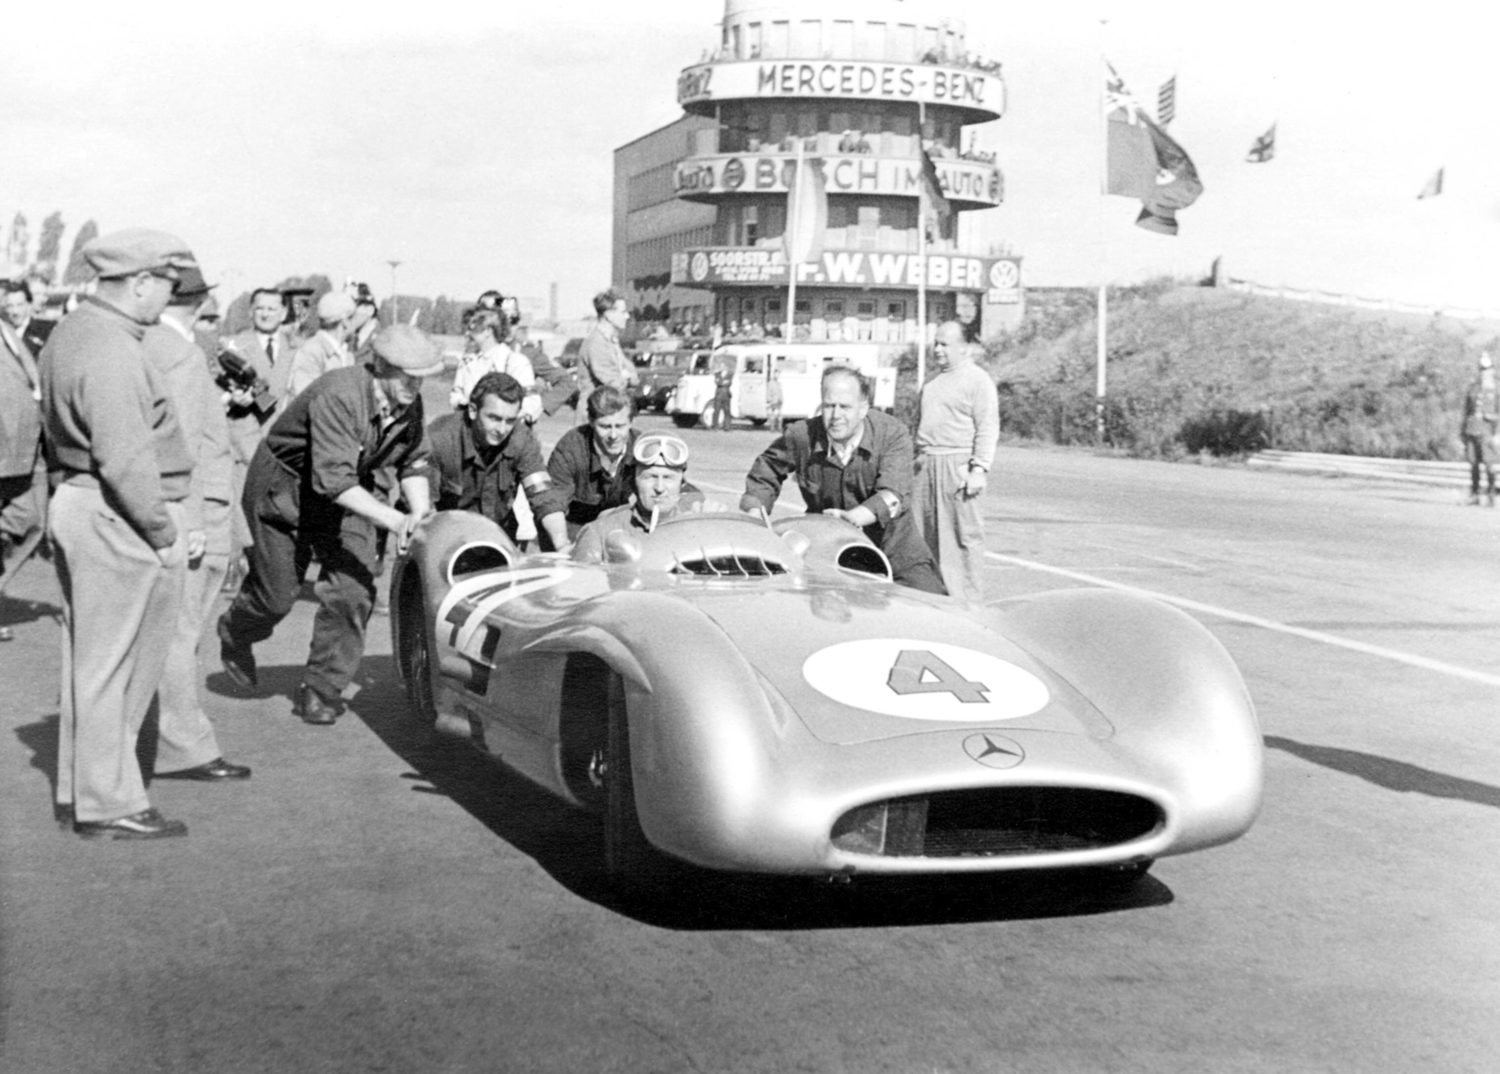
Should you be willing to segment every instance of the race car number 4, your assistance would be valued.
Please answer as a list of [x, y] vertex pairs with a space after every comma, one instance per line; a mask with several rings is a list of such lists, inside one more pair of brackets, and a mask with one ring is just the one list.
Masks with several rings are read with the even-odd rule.
[[1014, 664], [982, 652], [936, 642], [907, 639], [868, 639], [837, 644], [814, 653], [803, 663], [803, 676], [817, 691], [842, 704], [902, 718], [939, 721], [986, 722], [1024, 717], [1041, 710], [1051, 697], [1045, 685], [1037, 676]]

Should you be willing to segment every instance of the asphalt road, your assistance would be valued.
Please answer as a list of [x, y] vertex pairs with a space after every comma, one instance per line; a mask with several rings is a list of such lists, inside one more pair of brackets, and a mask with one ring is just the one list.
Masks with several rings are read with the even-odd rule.
[[[249, 784], [223, 787], [157, 783], [154, 803], [191, 824], [190, 838], [149, 844], [86, 843], [53, 825], [50, 802], [57, 704], [56, 586], [47, 569], [29, 568], [0, 617], [15, 623], [16, 640], [0, 645], [4, 729], [0, 736], [0, 1069], [10, 1074], [172, 1071], [1132, 1072], [1491, 1071], [1500, 1051], [1500, 942], [1495, 855], [1500, 846], [1500, 512], [1461, 507], [1453, 493], [1214, 467], [1144, 463], [1075, 452], [1003, 448], [988, 498], [991, 598], [1080, 583], [1132, 586], [1181, 603], [1211, 628], [1240, 662], [1260, 711], [1267, 749], [1266, 809], [1244, 840], [1200, 854], [1164, 860], [1134, 888], [1114, 893], [1056, 880], [851, 885], [721, 880], [658, 907], [620, 906], [600, 886], [594, 861], [599, 830], [458, 745], [438, 741], [409, 721], [394, 677], [385, 622], [377, 619], [350, 713], [331, 729], [305, 726], [289, 710], [312, 619], [306, 600], [260, 653], [266, 697], [232, 698], [206, 650], [207, 702], [230, 758], [255, 766]], [[746, 428], [725, 434], [691, 431], [693, 479], [731, 490], [768, 434]]]

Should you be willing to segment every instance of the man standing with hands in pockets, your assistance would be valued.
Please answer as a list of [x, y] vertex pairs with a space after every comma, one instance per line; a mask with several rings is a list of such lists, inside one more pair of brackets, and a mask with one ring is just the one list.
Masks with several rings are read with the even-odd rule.
[[52, 334], [39, 362], [50, 468], [62, 478], [51, 504], [48, 525], [63, 595], [62, 678], [56, 799], [61, 817], [71, 812], [75, 831], [88, 838], [144, 839], [186, 835], [187, 827], [151, 808], [135, 751], [137, 737], [160, 680], [181, 606], [187, 561], [204, 553], [202, 531], [189, 540], [182, 510], [194, 461], [168, 392], [146, 358], [141, 339], [168, 304], [183, 272], [197, 265], [185, 242], [167, 233], [132, 228], [97, 238], [84, 249], [85, 258], [100, 278], [96, 290]]

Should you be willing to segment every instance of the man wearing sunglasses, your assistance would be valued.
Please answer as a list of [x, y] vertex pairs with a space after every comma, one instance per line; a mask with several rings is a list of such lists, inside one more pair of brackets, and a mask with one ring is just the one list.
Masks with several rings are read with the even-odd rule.
[[943, 595], [947, 592], [932, 556], [908, 511], [912, 492], [913, 452], [911, 438], [900, 421], [872, 407], [871, 381], [850, 366], [829, 365], [822, 374], [820, 411], [813, 418], [791, 424], [752, 464], [740, 504], [743, 511], [772, 510], [785, 480], [794, 475], [808, 511], [840, 517], [858, 527], [890, 559], [896, 583]]
[[639, 436], [631, 449], [634, 495], [633, 502], [604, 512], [580, 531], [573, 549], [573, 558], [581, 562], [603, 562], [607, 536], [616, 531], [651, 532], [658, 523], [701, 503], [702, 495], [685, 487], [685, 474], [689, 453], [688, 445], [678, 437], [659, 433], [652, 433]]
[[186, 835], [186, 824], [165, 818], [151, 807], [135, 750], [137, 737], [160, 682], [181, 606], [188, 552], [184, 510], [194, 458], [167, 388], [148, 362], [141, 340], [166, 308], [184, 271], [197, 265], [185, 242], [169, 233], [132, 229], [101, 236], [85, 247], [84, 257], [100, 278], [95, 292], [57, 326], [40, 358], [41, 400], [51, 470], [62, 480], [52, 498], [48, 522], [65, 609], [56, 799], [60, 814], [71, 817], [76, 833], [93, 838], [144, 839]]

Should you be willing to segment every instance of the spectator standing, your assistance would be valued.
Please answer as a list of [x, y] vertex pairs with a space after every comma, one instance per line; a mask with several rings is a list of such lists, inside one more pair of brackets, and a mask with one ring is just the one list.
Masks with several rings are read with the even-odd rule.
[[935, 556], [949, 594], [974, 602], [983, 602], [984, 552], [984, 523], [980, 504], [994, 456], [999, 431], [997, 390], [989, 375], [975, 363], [974, 347], [965, 340], [962, 326], [954, 320], [940, 325], [932, 351], [938, 373], [922, 387], [916, 443], [917, 465], [912, 511], [923, 538]]
[[781, 431], [783, 427], [782, 411], [784, 403], [784, 390], [779, 378], [779, 370], [772, 368], [766, 389], [767, 421], [768, 427], [773, 431]]
[[250, 313], [252, 327], [226, 340], [223, 348], [248, 363], [266, 389], [258, 394], [246, 388], [228, 391], [226, 405], [233, 461], [231, 508], [231, 555], [223, 587], [228, 593], [237, 591], [245, 570], [243, 550], [250, 544], [250, 531], [240, 504], [247, 472], [263, 434], [280, 411], [287, 396], [292, 359], [297, 348], [286, 325], [287, 308], [278, 289], [262, 287], [252, 291]]
[[0, 312], [31, 351], [33, 357], [39, 356], [46, 342], [55, 326], [55, 322], [39, 318], [34, 315], [39, 297], [33, 290], [31, 283], [27, 281], [6, 282], [3, 296], [0, 300]]
[[715, 393], [713, 403], [714, 412], [712, 426], [715, 430], [726, 431], [730, 428], [734, 371], [733, 360], [720, 362], [715, 371], [714, 378]]
[[897, 583], [934, 593], [946, 593], [932, 556], [908, 511], [912, 488], [913, 452], [911, 439], [901, 421], [872, 408], [871, 381], [849, 366], [833, 365], [823, 371], [819, 414], [807, 420], [794, 422], [751, 464], [740, 506], [743, 511], [772, 510], [786, 477], [795, 477], [808, 511], [843, 518], [859, 528], [890, 560]]
[[189, 546], [202, 552], [187, 561], [181, 614], [169, 624], [172, 634], [158, 693], [158, 731], [154, 776], [213, 782], [250, 778], [250, 768], [225, 761], [213, 726], [201, 704], [198, 653], [204, 625], [217, 598], [226, 571], [230, 550], [230, 507], [233, 465], [227, 418], [204, 351], [195, 343], [193, 330], [204, 307], [211, 301], [210, 290], [198, 268], [183, 268], [180, 281], [158, 323], [147, 329], [142, 341], [145, 354], [175, 408], [193, 463], [183, 514]]
[[48, 525], [63, 597], [62, 667], [56, 800], [62, 814], [72, 813], [75, 831], [84, 836], [137, 839], [186, 835], [186, 824], [167, 819], [151, 807], [135, 752], [137, 737], [162, 674], [182, 599], [186, 561], [203, 550], [189, 545], [181, 501], [187, 496], [193, 460], [172, 402], [144, 354], [141, 340], [166, 307], [182, 271], [196, 265], [186, 244], [174, 236], [145, 228], [103, 235], [85, 247], [84, 256], [99, 277], [96, 291], [58, 325], [41, 357], [42, 402], [50, 465], [61, 480], [53, 497]]
[[1471, 475], [1469, 505], [1480, 504], [1481, 470], [1484, 476], [1485, 499], [1488, 506], [1494, 507], [1496, 491], [1494, 467], [1497, 450], [1495, 440], [1500, 414], [1500, 394], [1497, 390], [1496, 377], [1491, 356], [1486, 352], [1481, 354], [1476, 372], [1466, 391], [1461, 429], [1461, 436]]
[[538, 382], [536, 388], [539, 393], [543, 413], [550, 416], [574, 398], [577, 392], [577, 387], [571, 372], [557, 364], [545, 351], [541, 345], [530, 339], [528, 329], [524, 326], [517, 326], [512, 333], [512, 346], [527, 357]]
[[573, 427], [560, 437], [548, 460], [548, 470], [553, 484], [567, 499], [565, 514], [569, 540], [575, 540], [580, 529], [597, 518], [603, 511], [627, 504], [633, 487], [633, 476], [629, 453], [639, 435], [632, 425], [634, 410], [630, 395], [620, 388], [606, 385], [594, 389], [585, 404], [589, 425]]
[[465, 410], [442, 416], [429, 427], [431, 496], [438, 510], [472, 510], [497, 522], [512, 540], [519, 540], [518, 497], [523, 491], [554, 548], [562, 551], [570, 545], [565, 519], [566, 495], [554, 487], [535, 436], [522, 414], [524, 393], [520, 384], [507, 373], [487, 373], [477, 382]]
[[11, 549], [21, 544], [30, 534], [45, 523], [46, 467], [42, 452], [41, 382], [34, 353], [8, 320], [0, 320], [0, 574]]
[[[608, 385], [626, 389], [636, 380], [636, 374], [633, 365], [623, 352], [619, 338], [629, 319], [626, 299], [609, 290], [598, 293], [592, 301], [597, 317], [595, 325], [580, 347], [577, 364], [577, 375], [580, 401], [586, 401], [597, 386]], [[588, 420], [586, 406], [578, 406], [576, 424], [582, 424]]]
[[[258, 448], [246, 481], [243, 503], [253, 538], [247, 578], [218, 625], [221, 660], [229, 677], [243, 690], [257, 685], [253, 645], [267, 638], [292, 607], [314, 551], [322, 567], [314, 590], [318, 603], [308, 661], [296, 691], [295, 713], [311, 724], [333, 724], [339, 713], [339, 698], [356, 671], [363, 653], [365, 630], [373, 606], [377, 528], [396, 534], [400, 553], [419, 522], [429, 511], [428, 456], [420, 394], [421, 378], [443, 369], [437, 347], [417, 328], [400, 324], [382, 328], [373, 339], [371, 363], [331, 371], [289, 402]], [[375, 494], [377, 474], [388, 466], [396, 471], [407, 508], [405, 514]]]
[[330, 291], [321, 296], [317, 304], [317, 315], [320, 327], [318, 332], [298, 349], [293, 357], [287, 383], [287, 397], [292, 399], [328, 371], [354, 366], [354, 358], [348, 346], [348, 338], [356, 313], [355, 300], [345, 293]]
[[543, 414], [542, 400], [537, 390], [537, 380], [530, 359], [509, 341], [511, 326], [503, 310], [480, 307], [472, 313], [475, 327], [471, 334], [479, 344], [478, 353], [467, 359], [456, 372], [450, 395], [450, 404], [457, 410], [463, 410], [470, 404], [473, 390], [481, 378], [492, 373], [505, 373], [518, 382], [523, 390], [522, 418], [531, 425]]
[[368, 362], [371, 343], [380, 326], [378, 319], [378, 305], [370, 285], [360, 282], [350, 282], [346, 287], [346, 293], [355, 301], [355, 310], [349, 325], [348, 347], [356, 363]]

